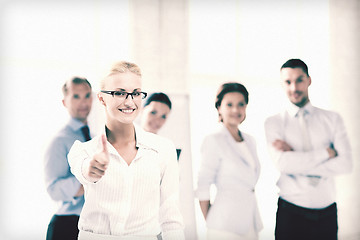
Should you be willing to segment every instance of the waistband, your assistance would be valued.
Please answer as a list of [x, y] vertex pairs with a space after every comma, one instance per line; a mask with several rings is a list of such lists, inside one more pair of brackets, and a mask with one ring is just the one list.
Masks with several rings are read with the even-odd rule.
[[102, 234], [91, 233], [91, 232], [81, 230], [79, 231], [78, 240], [156, 240], [159, 238], [156, 236], [118, 236]]
[[278, 207], [293, 213], [296, 214], [304, 216], [304, 217], [309, 219], [316, 220], [328, 217], [332, 215], [336, 215], [337, 213], [337, 207], [336, 203], [334, 203], [329, 206], [325, 208], [319, 209], [311, 209], [298, 206], [291, 203], [279, 197], [278, 202]]

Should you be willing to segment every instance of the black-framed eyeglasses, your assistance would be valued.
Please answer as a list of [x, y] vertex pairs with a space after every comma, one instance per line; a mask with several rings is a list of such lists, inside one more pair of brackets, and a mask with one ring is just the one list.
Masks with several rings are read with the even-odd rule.
[[145, 92], [138, 92], [136, 91], [131, 93], [123, 91], [113, 91], [101, 90], [101, 92], [112, 95], [115, 98], [123, 99], [123, 100], [127, 99], [129, 95], [130, 95], [132, 99], [145, 99], [147, 95], [147, 93]]

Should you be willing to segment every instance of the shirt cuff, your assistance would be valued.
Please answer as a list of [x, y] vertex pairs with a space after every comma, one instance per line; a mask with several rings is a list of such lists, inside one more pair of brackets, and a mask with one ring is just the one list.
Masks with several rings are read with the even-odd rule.
[[317, 161], [319, 163], [321, 163], [325, 161], [329, 160], [329, 154], [327, 150], [328, 149], [318, 149], [320, 150], [316, 150], [312, 152], [313, 154], [313, 159], [317, 159], [318, 160], [314, 160]]
[[91, 160], [89, 157], [85, 159], [84, 160], [82, 164], [81, 171], [81, 175], [86, 182], [92, 183], [96, 183], [98, 180], [94, 178], [87, 176], [88, 171], [90, 163], [90, 159]]
[[208, 190], [198, 190], [195, 192], [195, 196], [199, 199], [197, 200], [202, 201], [210, 200], [210, 191]]

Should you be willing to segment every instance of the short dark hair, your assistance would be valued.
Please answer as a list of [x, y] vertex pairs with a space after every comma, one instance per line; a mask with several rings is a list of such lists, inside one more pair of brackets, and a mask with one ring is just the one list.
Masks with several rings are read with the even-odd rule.
[[83, 77], [75, 76], [73, 77], [72, 77], [64, 83], [63, 87], [62, 88], [63, 95], [65, 96], [67, 95], [70, 83], [75, 84], [86, 84], [90, 87], [90, 91], [92, 88], [90, 82], [85, 78]]
[[281, 66], [280, 70], [284, 68], [301, 68], [307, 76], [309, 76], [308, 69], [307, 65], [302, 60], [298, 59], [290, 59], [287, 61]]
[[232, 92], [237, 92], [243, 94], [246, 104], [248, 104], [249, 98], [249, 94], [247, 90], [244, 85], [241, 84], [236, 82], [230, 82], [222, 84], [218, 90], [217, 97], [216, 95], [215, 108], [218, 109], [219, 105], [220, 107], [222, 101], [225, 94]]
[[154, 101], [159, 102], [166, 104], [169, 108], [171, 111], [172, 104], [169, 98], [165, 93], [159, 92], [154, 92], [156, 93], [152, 93], [149, 97], [148, 96], [144, 104], [144, 107], [148, 105], [152, 102]]

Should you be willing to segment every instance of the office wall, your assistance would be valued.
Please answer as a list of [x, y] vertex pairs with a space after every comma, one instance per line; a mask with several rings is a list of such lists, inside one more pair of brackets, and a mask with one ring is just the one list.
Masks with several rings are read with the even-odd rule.
[[[19, 1], [0, 1], [0, 83], [1, 87], [0, 102], [1, 113], [0, 128], [0, 186], [1, 192], [0, 203], [0, 239], [8, 240], [27, 239], [32, 240], [45, 239], [47, 226], [52, 216], [57, 209], [57, 204], [51, 200], [45, 189], [43, 167], [43, 153], [50, 139], [68, 120], [68, 113], [61, 103], [62, 97], [61, 87], [64, 82], [73, 75], [85, 75], [93, 85], [95, 91], [98, 90], [99, 77], [102, 73], [102, 69], [109, 66], [112, 61], [129, 58], [128, 23], [128, 8], [127, 1], [113, 1], [109, 2], [95, 1]], [[91, 112], [91, 124], [96, 124], [102, 120]]]
[[330, 26], [330, 33], [329, 37], [330, 45], [330, 69], [329, 67], [330, 82], [331, 106], [343, 116], [351, 143], [353, 152], [354, 168], [352, 174], [344, 176], [340, 176], [337, 183], [339, 206], [339, 223], [340, 227], [339, 232], [342, 239], [360, 239], [360, 231], [358, 227], [360, 220], [360, 192], [359, 188], [360, 176], [360, 128], [358, 122], [360, 115], [360, 109], [358, 105], [360, 102], [359, 90], [360, 92], [360, 85], [359, 81], [360, 77], [360, 11], [360, 1], [356, 0], [345, 1], [337, 0], [330, 0], [329, 18]]
[[188, 1], [184, 0], [157, 0], [153, 1], [141, 0], [135, 0], [130, 2], [131, 36], [131, 52], [134, 59], [142, 68], [144, 77], [143, 86], [148, 92], [162, 91], [169, 95], [173, 103], [173, 107], [169, 118], [164, 127], [159, 134], [168, 137], [173, 140], [178, 147], [182, 148], [182, 152], [179, 160], [180, 174], [180, 203], [185, 225], [185, 235], [186, 239], [196, 239], [197, 235], [194, 206], [193, 179], [191, 141], [190, 116], [190, 97], [188, 91]]

